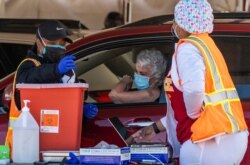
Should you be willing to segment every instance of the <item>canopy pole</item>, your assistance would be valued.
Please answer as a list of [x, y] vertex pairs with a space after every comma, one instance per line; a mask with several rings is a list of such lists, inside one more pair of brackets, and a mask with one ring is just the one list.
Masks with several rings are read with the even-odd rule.
[[1, 18], [5, 18], [5, 0], [0, 0], [0, 16]]
[[132, 21], [132, 1], [130, 0], [123, 0], [123, 10], [124, 22], [125, 24], [133, 22]]

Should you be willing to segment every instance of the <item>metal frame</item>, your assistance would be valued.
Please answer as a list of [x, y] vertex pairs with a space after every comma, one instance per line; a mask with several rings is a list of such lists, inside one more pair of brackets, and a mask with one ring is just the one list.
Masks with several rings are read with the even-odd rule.
[[[174, 15], [160, 15], [162, 16], [157, 16], [148, 18], [135, 22], [119, 27], [121, 28], [129, 27], [142, 26], [159, 25], [172, 21], [174, 19]], [[243, 13], [214, 13], [214, 18], [217, 19], [224, 19], [222, 20], [230, 19], [237, 20], [241, 19], [244, 20], [249, 19], [250, 22], [250, 13], [245, 13], [241, 12]], [[231, 22], [236, 22], [234, 21], [233, 21]]]
[[[51, 20], [53, 19], [0, 19], [0, 32], [6, 32], [27, 33], [31, 33], [35, 34], [37, 29], [39, 25], [40, 24], [45, 21]], [[79, 21], [75, 20], [67, 20], [59, 19], [58, 21], [62, 22], [68, 29], [80, 29], [78, 30], [85, 29], [89, 29]], [[70, 30], [69, 33], [71, 33]]]

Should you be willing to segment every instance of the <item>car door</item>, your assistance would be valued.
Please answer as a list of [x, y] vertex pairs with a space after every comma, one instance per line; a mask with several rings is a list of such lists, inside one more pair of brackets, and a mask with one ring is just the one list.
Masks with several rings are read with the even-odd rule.
[[[103, 140], [111, 144], [115, 144], [119, 146], [123, 145], [112, 127], [107, 119], [111, 117], [118, 117], [126, 127], [128, 136], [137, 130], [142, 127], [141, 123], [148, 125], [166, 115], [166, 111], [165, 94], [162, 89], [161, 95], [155, 102], [139, 103], [115, 104], [111, 102], [110, 98], [108, 97], [108, 93], [121, 78], [125, 74], [133, 76], [135, 68], [135, 60], [136, 56], [140, 50], [153, 48], [162, 52], [167, 60], [170, 62], [174, 47], [173, 39], [169, 33], [163, 34], [161, 33], [155, 34], [124, 36], [95, 43], [91, 44], [91, 46], [86, 46], [81, 49], [77, 49], [69, 52], [76, 55], [78, 59], [77, 62], [77, 72], [78, 79], [83, 79], [89, 84], [87, 103], [92, 103], [97, 105], [99, 110], [98, 114], [95, 119], [85, 122], [83, 126], [82, 141], [82, 146], [87, 147], [92, 146]], [[155, 137], [154, 141], [159, 142], [165, 142], [166, 137], [163, 132]]]

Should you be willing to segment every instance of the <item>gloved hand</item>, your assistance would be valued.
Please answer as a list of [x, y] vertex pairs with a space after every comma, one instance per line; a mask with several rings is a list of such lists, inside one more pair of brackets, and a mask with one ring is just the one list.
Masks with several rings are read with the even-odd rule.
[[98, 111], [98, 107], [94, 104], [88, 103], [84, 103], [84, 116], [89, 119], [92, 119], [97, 115]]
[[71, 55], [70, 56], [66, 56], [61, 59], [58, 65], [58, 72], [62, 75], [73, 69], [77, 68], [76, 67], [74, 60], [76, 57]]
[[70, 159], [65, 158], [63, 161], [64, 164], [80, 164], [80, 162], [77, 157], [73, 152], [69, 152], [69, 155]]

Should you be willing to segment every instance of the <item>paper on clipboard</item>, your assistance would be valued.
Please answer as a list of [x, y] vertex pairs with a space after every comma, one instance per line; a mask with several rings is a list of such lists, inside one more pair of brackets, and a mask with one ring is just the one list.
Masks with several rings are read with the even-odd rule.
[[127, 124], [126, 126], [131, 127], [144, 127], [152, 125], [154, 122], [150, 121], [146, 121], [148, 122], [136, 122]]

